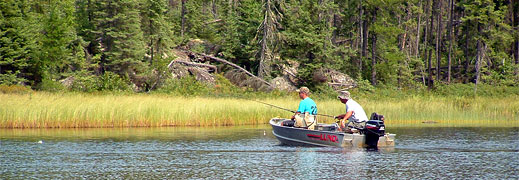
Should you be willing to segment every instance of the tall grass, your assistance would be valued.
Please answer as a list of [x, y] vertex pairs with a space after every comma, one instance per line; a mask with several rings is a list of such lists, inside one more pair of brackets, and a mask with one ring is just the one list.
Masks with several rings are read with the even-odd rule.
[[[97, 95], [82, 93], [66, 93], [62, 94], [41, 92], [34, 92], [25, 94], [0, 94], [0, 128], [36, 128], [47, 127], [51, 128], [74, 127], [149, 127], [172, 126], [215, 126], [261, 124], [267, 124], [269, 119], [273, 117], [290, 117], [292, 113], [261, 104], [250, 100], [233, 98], [175, 97], [164, 94], [157, 94], [111, 95], [107, 94]], [[478, 97], [462, 97], [452, 98], [428, 96], [397, 99], [382, 99], [372, 100], [362, 97], [357, 100], [365, 109], [367, 113], [376, 112], [386, 116], [386, 124], [393, 126], [431, 126], [430, 122], [437, 126], [510, 126], [519, 127], [519, 97], [515, 96], [504, 98]], [[337, 100], [333, 99], [324, 100], [316, 99], [320, 114], [338, 115], [344, 113], [344, 105]], [[300, 102], [296, 95], [273, 99], [259, 99], [264, 102], [295, 110]], [[334, 122], [333, 118], [319, 117], [320, 122]]]

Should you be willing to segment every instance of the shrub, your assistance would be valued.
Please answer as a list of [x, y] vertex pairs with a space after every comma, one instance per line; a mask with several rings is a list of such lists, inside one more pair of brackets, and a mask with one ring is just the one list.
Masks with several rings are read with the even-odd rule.
[[0, 92], [6, 94], [26, 94], [32, 92], [32, 91], [29, 86], [16, 85], [12, 85], [0, 84]]
[[97, 80], [98, 87], [97, 90], [100, 91], [130, 91], [131, 87], [129, 86], [130, 82], [129, 82], [128, 78], [124, 78], [112, 72], [106, 71], [103, 75], [98, 77]]
[[118, 92], [126, 91], [130, 91], [131, 88], [128, 78], [123, 78], [116, 74], [112, 72], [106, 71], [103, 75], [99, 76], [92, 75], [88, 72], [84, 71], [80, 71], [73, 75], [75, 79], [71, 87], [71, 90], [84, 92], [105, 91], [120, 91]]
[[197, 96], [209, 94], [211, 91], [209, 86], [201, 82], [196, 80], [197, 79], [193, 76], [187, 76], [187, 77], [176, 79], [171, 78], [166, 80], [165, 81], [162, 87], [157, 90], [157, 92], [185, 96]]
[[18, 70], [14, 73], [10, 72], [12, 71], [8, 71], [4, 74], [0, 74], [0, 84], [9, 85], [22, 84], [27, 82], [27, 80], [23, 78], [20, 78], [16, 75], [21, 73]]
[[59, 82], [46, 78], [42, 79], [42, 82], [37, 85], [36, 89], [43, 91], [56, 92], [64, 91], [65, 89], [65, 87]]

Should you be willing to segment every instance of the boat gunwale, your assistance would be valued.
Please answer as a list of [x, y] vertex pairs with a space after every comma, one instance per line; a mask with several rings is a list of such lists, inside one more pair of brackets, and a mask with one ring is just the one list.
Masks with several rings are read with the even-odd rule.
[[271, 123], [276, 120], [288, 120], [290, 119], [280, 118], [274, 118], [270, 120], [270, 124], [274, 126], [281, 127], [281, 128], [290, 129], [301, 130], [315, 132], [322, 132], [329, 133], [337, 135], [345, 135], [347, 134], [343, 132], [331, 131], [319, 130], [315, 130], [300, 128], [293, 127], [283, 126], [276, 124]]

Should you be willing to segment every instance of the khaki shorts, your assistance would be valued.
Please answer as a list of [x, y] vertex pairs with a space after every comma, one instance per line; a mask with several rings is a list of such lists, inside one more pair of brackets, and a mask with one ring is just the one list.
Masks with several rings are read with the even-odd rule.
[[308, 129], [313, 130], [315, 129], [315, 125], [317, 124], [316, 120], [316, 116], [314, 115], [310, 115], [307, 113], [303, 114], [305, 115], [301, 114], [295, 116], [295, 127], [308, 127]]
[[355, 133], [362, 129], [364, 129], [366, 122], [354, 122], [350, 121], [346, 123], [346, 126], [344, 130], [347, 133]]

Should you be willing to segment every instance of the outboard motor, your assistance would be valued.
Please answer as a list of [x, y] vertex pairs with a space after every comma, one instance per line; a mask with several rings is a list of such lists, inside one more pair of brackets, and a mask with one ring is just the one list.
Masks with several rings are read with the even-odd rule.
[[377, 148], [379, 137], [384, 135], [385, 133], [384, 117], [375, 113], [374, 112], [371, 116], [370, 120], [366, 123], [364, 131], [365, 137], [365, 143], [368, 147], [369, 148]]

